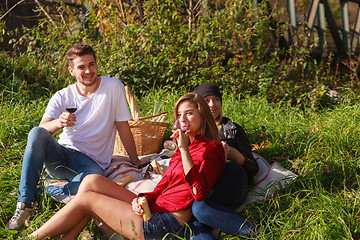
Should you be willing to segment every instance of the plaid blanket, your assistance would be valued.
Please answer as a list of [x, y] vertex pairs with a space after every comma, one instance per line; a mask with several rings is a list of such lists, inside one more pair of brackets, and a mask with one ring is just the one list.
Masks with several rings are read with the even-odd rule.
[[[114, 155], [109, 166], [105, 171], [105, 176], [115, 182], [119, 180], [126, 175], [129, 175], [133, 178], [131, 182], [127, 183], [124, 187], [128, 189], [136, 194], [142, 192], [147, 192], [152, 191], [160, 180], [162, 175], [155, 172], [149, 165], [141, 169], [139, 169], [130, 163], [129, 157], [124, 155]], [[167, 150], [163, 150], [158, 154], [153, 154], [139, 157], [140, 161], [141, 160], [147, 159], [151, 161], [157, 161], [164, 170], [166, 170], [168, 166], [171, 157], [171, 153]], [[44, 187], [51, 186], [60, 186], [69, 182], [65, 180], [60, 180], [47, 178], [44, 182]], [[51, 197], [56, 201], [63, 203], [68, 203], [70, 199], [75, 196], [63, 195], [55, 195]]]
[[[255, 188], [250, 189], [246, 200], [246, 203], [257, 201], [261, 201], [271, 196], [276, 189], [280, 189], [287, 186], [287, 185], [298, 176], [291, 171], [284, 168], [277, 162], [270, 164], [261, 156], [255, 153], [252, 153], [259, 166], [259, 172], [254, 176]], [[150, 165], [141, 169], [139, 169], [130, 163], [128, 156], [120, 155], [114, 155], [112, 159], [111, 163], [104, 173], [106, 177], [116, 182], [126, 175], [130, 175], [132, 177], [132, 181], [127, 183], [124, 187], [135, 193], [146, 192], [152, 191], [160, 180], [162, 175], [152, 171]], [[140, 160], [147, 159], [151, 161], [157, 161], [165, 171], [167, 168], [172, 154], [168, 150], [164, 150], [157, 154], [153, 154], [139, 157]], [[103, 225], [99, 224], [100, 228], [104, 231], [107, 236], [113, 240], [117, 240], [124, 239], [120, 235], [107, 228]], [[59, 195], [55, 196], [52, 196], [55, 201], [66, 203], [74, 196], [68, 196]], [[44, 184], [46, 186], [54, 186], [64, 184], [67, 182], [47, 179]], [[236, 210], [240, 211], [245, 205]]]

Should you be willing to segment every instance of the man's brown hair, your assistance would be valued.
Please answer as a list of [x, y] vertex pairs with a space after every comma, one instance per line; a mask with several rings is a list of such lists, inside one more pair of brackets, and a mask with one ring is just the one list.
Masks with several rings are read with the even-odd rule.
[[75, 43], [68, 51], [66, 57], [66, 59], [70, 67], [73, 67], [73, 60], [77, 57], [86, 55], [90, 54], [93, 55], [93, 56], [96, 62], [96, 56], [95, 52], [91, 46], [87, 44], [83, 43]]

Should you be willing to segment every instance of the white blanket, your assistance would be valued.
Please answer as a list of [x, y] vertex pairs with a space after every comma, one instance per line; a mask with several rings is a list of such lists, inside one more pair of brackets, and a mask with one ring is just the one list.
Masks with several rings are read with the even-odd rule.
[[[282, 167], [279, 163], [275, 162], [271, 165], [261, 156], [253, 152], [253, 155], [259, 166], [259, 171], [254, 177], [255, 187], [250, 190], [247, 197], [246, 202], [261, 201], [272, 194], [276, 189], [280, 189], [286, 186], [289, 182], [297, 177], [297, 175], [290, 171]], [[146, 192], [152, 191], [161, 178], [161, 175], [151, 172], [151, 179], [145, 179], [142, 177], [147, 169], [147, 166], [141, 170], [135, 168], [128, 162], [128, 158], [125, 156], [116, 155], [113, 159], [111, 164], [105, 173], [108, 178], [114, 181], [116, 181], [126, 174], [130, 174], [135, 179], [124, 187], [135, 193]], [[163, 152], [159, 155], [155, 154], [142, 157], [142, 159], [146, 158], [158, 161], [159, 164], [166, 170], [170, 159], [169, 152]]]
[[275, 162], [271, 165], [261, 156], [253, 152], [253, 155], [258, 164], [259, 168], [258, 173], [254, 177], [255, 187], [250, 190], [247, 196], [246, 202], [261, 201], [267, 197], [271, 196], [276, 189], [280, 189], [284, 187], [288, 184], [294, 179], [298, 177], [296, 174], [282, 167], [279, 163]]
[[[285, 187], [288, 183], [297, 177], [297, 175], [290, 171], [283, 168], [280, 164], [276, 162], [270, 165], [263, 157], [255, 153], [252, 153], [259, 166], [259, 172], [254, 177], [255, 187], [249, 191], [246, 201], [248, 203], [256, 201], [261, 201], [268, 197], [270, 197], [275, 190]], [[139, 169], [130, 163], [128, 156], [118, 155], [114, 155], [110, 165], [105, 172], [106, 177], [114, 181], [118, 180], [128, 173], [130, 175], [135, 179], [124, 187], [137, 194], [143, 192], [148, 192], [152, 191], [160, 180], [162, 176], [154, 172], [150, 172], [150, 179], [145, 179], [144, 177], [148, 167], [146, 167]], [[156, 160], [166, 171], [171, 157], [171, 152], [164, 150], [159, 154], [154, 154], [138, 157], [142, 159]], [[119, 240], [124, 238], [103, 226], [101, 227], [108, 236], [113, 240]], [[74, 196], [53, 196], [54, 199], [59, 202], [66, 203]], [[54, 185], [54, 183], [46, 184], [45, 182], [45, 186]], [[65, 184], [66, 182], [62, 181], [62, 182], [56, 184]], [[236, 210], [240, 212], [241, 208]]]
[[[255, 187], [249, 191], [246, 202], [261, 201], [272, 194], [274, 190], [283, 188], [291, 181], [297, 177], [297, 175], [281, 166], [280, 164], [276, 162], [270, 165], [263, 157], [255, 153], [252, 153], [259, 166], [259, 172], [254, 177]], [[130, 175], [135, 179], [124, 187], [135, 193], [146, 192], [152, 191], [160, 180], [162, 176], [154, 172], [150, 172], [150, 179], [144, 179], [145, 172], [147, 171], [148, 167], [146, 167], [139, 169], [130, 163], [128, 156], [118, 155], [114, 155], [110, 165], [105, 172], [105, 176], [113, 181], [117, 181], [126, 174]], [[164, 150], [159, 154], [153, 154], [145, 156], [141, 156], [140, 159], [156, 160], [166, 171], [170, 160], [171, 154], [168, 150]], [[61, 181], [47, 180], [45, 182], [45, 186], [53, 186], [65, 184], [67, 181]], [[72, 196], [66, 196], [58, 195], [52, 197], [59, 202], [67, 203]]]
[[[141, 169], [138, 169], [128, 162], [130, 161], [127, 156], [118, 155], [114, 155], [111, 164], [105, 172], [105, 176], [110, 179], [114, 181], [118, 180], [127, 174], [131, 175], [135, 179], [124, 187], [137, 194], [143, 192], [148, 192], [152, 191], [160, 180], [163, 175], [157, 174], [154, 172], [149, 172], [150, 176], [149, 180], [144, 178], [144, 176], [149, 167], [147, 166]], [[171, 157], [171, 153], [167, 150], [163, 150], [160, 154], [154, 154], [140, 157], [141, 160], [146, 159], [153, 160], [157, 161], [166, 171]]]
[[[135, 179], [128, 184], [124, 187], [137, 194], [143, 192], [148, 192], [152, 191], [160, 180], [162, 176], [153, 172], [149, 172], [150, 176], [149, 180], [144, 178], [144, 176], [149, 167], [147, 166], [141, 169], [139, 169], [131, 164], [128, 156], [120, 155], [114, 155], [109, 166], [105, 171], [105, 176], [115, 182], [127, 174], [131, 175]], [[140, 161], [146, 159], [152, 160], [156, 160], [163, 168], [165, 170], [167, 169], [169, 162], [171, 158], [171, 152], [167, 150], [163, 150], [158, 154], [154, 154], [143, 156], [139, 156]], [[51, 186], [60, 186], [69, 182], [65, 180], [60, 180], [46, 179], [44, 183], [44, 187]], [[63, 203], [67, 203], [73, 196], [63, 195], [56, 195], [51, 197], [56, 201]]]

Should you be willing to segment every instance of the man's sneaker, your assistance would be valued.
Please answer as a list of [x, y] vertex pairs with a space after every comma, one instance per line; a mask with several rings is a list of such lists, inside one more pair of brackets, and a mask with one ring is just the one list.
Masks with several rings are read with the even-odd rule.
[[29, 224], [29, 220], [31, 216], [33, 208], [32, 205], [27, 207], [26, 204], [26, 203], [21, 202], [17, 202], [16, 208], [15, 212], [13, 216], [6, 225], [7, 229], [10, 230], [21, 230], [24, 226], [24, 225], [28, 226]]

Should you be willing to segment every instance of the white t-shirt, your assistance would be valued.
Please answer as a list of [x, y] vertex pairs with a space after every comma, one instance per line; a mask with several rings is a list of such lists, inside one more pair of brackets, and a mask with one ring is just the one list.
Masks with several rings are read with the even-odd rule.
[[43, 117], [49, 117], [55, 119], [59, 118], [62, 112], [66, 111], [66, 99], [73, 99], [77, 101], [78, 109], [73, 113], [76, 117], [76, 121], [72, 131], [65, 127], [59, 137], [58, 141], [61, 145], [78, 150], [88, 155], [100, 165], [105, 170], [110, 163], [113, 151], [116, 134], [116, 121], [129, 121], [131, 117], [126, 99], [124, 84], [119, 80], [115, 78], [101, 77], [101, 82], [99, 87], [95, 93], [89, 98], [79, 95], [76, 89], [76, 84], [73, 84], [55, 93], [49, 102]]

